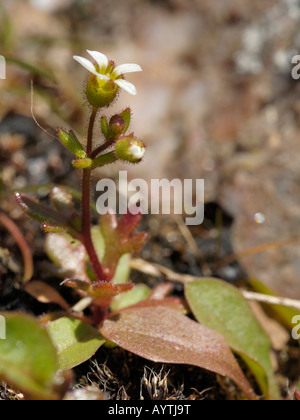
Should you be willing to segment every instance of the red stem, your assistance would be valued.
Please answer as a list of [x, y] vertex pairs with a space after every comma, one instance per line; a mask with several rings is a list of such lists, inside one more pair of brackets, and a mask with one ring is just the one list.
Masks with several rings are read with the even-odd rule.
[[30, 248], [25, 239], [22, 233], [16, 224], [7, 216], [3, 213], [0, 213], [0, 222], [10, 233], [14, 238], [22, 254], [24, 263], [24, 282], [28, 282], [32, 277], [34, 272], [34, 268], [32, 254]]
[[[94, 247], [91, 234], [91, 204], [90, 206], [91, 198], [91, 174], [92, 170], [89, 168], [83, 170], [82, 195], [82, 240], [87, 252], [94, 271], [97, 277], [98, 281], [107, 281], [107, 279]], [[97, 109], [93, 109], [90, 119], [88, 131], [87, 148], [87, 155], [89, 158], [92, 152], [93, 144], [93, 134], [95, 122], [98, 110]]]
[[101, 153], [112, 146], [114, 144], [115, 140], [116, 139], [110, 139], [112, 140], [108, 140], [107, 142], [100, 146], [95, 149], [90, 155], [91, 159], [94, 159]]

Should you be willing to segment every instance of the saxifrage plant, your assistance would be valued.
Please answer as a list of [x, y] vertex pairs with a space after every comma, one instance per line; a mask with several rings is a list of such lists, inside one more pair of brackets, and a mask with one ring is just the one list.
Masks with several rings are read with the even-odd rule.
[[[204, 279], [187, 286], [185, 291], [188, 303], [182, 299], [169, 297], [170, 287], [159, 293], [152, 291], [145, 285], [134, 286], [129, 280], [129, 256], [143, 248], [147, 237], [145, 233], [133, 234], [141, 219], [141, 214], [134, 215], [129, 211], [118, 219], [116, 214], [111, 213], [101, 216], [98, 225], [92, 227], [91, 208], [91, 178], [94, 170], [119, 160], [131, 164], [141, 163], [145, 153], [145, 144], [130, 132], [131, 112], [128, 108], [108, 119], [100, 114], [100, 109], [109, 107], [116, 99], [121, 88], [133, 96], [137, 93], [135, 87], [124, 78], [124, 74], [141, 71], [140, 65], [132, 64], [116, 65], [103, 54], [93, 51], [88, 51], [95, 62], [77, 56], [73, 57], [90, 72], [85, 91], [86, 97], [91, 109], [86, 145], [73, 132], [60, 128], [57, 132], [58, 139], [74, 155], [73, 166], [82, 171], [81, 211], [77, 211], [71, 193], [65, 188], [56, 185], [50, 192], [51, 207], [23, 193], [16, 193], [16, 200], [27, 215], [40, 223], [47, 234], [46, 249], [48, 255], [58, 268], [57, 274], [63, 278], [62, 286], [74, 288], [80, 297], [88, 298], [89, 314], [75, 313], [56, 295], [53, 299], [63, 307], [64, 313], [44, 316], [38, 321], [16, 313], [2, 314], [8, 319], [7, 339], [0, 342], [0, 377], [20, 389], [30, 398], [62, 399], [70, 379], [69, 370], [91, 358], [103, 344], [112, 342], [142, 357], [157, 362], [194, 365], [228, 377], [236, 383], [249, 400], [257, 397], [234, 356], [232, 350], [242, 356], [257, 379], [265, 398], [279, 398], [270, 362], [270, 344], [267, 336], [257, 322], [243, 297], [221, 280]], [[103, 141], [94, 145], [95, 122], [100, 121]], [[28, 289], [33, 296], [39, 295], [40, 282], [33, 281]], [[241, 316], [245, 323], [231, 323], [229, 312], [236, 309], [232, 316]], [[202, 325], [186, 317], [189, 307]], [[247, 347], [252, 340], [264, 344], [260, 351], [253, 346]], [[27, 356], [33, 352], [39, 356], [35, 361]], [[43, 373], [42, 366], [48, 367]]]

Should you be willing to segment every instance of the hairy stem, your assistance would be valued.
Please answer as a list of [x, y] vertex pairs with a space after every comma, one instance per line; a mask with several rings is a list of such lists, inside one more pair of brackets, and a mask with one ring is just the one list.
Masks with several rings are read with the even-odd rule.
[[93, 135], [95, 123], [96, 118], [98, 110], [97, 109], [93, 109], [91, 114], [88, 129], [87, 147], [86, 149], [87, 157], [90, 157], [92, 151], [93, 145]]
[[[91, 230], [91, 172], [92, 172], [91, 168], [83, 169], [82, 196], [82, 240], [87, 252], [94, 271], [97, 277], [98, 281], [107, 281], [103, 269], [99, 260], [92, 241]], [[92, 152], [93, 144], [93, 135], [95, 122], [97, 114], [98, 109], [93, 109], [90, 119], [88, 131], [87, 147], [86, 151], [89, 158]]]
[[113, 139], [109, 140], [107, 142], [100, 146], [95, 149], [90, 155], [91, 159], [95, 159], [98, 155], [109, 148], [114, 144], [115, 140]]

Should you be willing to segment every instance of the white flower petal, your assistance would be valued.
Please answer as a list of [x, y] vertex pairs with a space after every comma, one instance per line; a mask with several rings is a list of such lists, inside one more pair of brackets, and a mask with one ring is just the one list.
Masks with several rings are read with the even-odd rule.
[[114, 81], [114, 83], [115, 83], [120, 87], [130, 94], [132, 95], [136, 95], [137, 93], [136, 87], [131, 83], [127, 81], [122, 79], [119, 79]]
[[137, 64], [123, 64], [118, 66], [117, 66], [114, 71], [113, 74], [117, 77], [123, 74], [134, 72], [138, 72], [142, 71], [142, 68]]
[[94, 65], [90, 61], [85, 58], [78, 56], [73, 56], [74, 59], [78, 62], [90, 72], [99, 78], [103, 80], [109, 80], [109, 77], [99, 74], [96, 70]]
[[144, 157], [146, 150], [145, 148], [137, 145], [132, 145], [128, 150], [132, 156], [133, 158], [138, 159], [142, 159]]
[[93, 58], [96, 61], [100, 68], [104, 68], [106, 69], [108, 65], [108, 61], [107, 57], [103, 54], [99, 52], [95, 51], [91, 51], [87, 50], [87, 51]]
[[73, 58], [89, 71], [94, 74], [97, 73], [94, 65], [90, 61], [85, 58], [78, 56], [73, 56]]

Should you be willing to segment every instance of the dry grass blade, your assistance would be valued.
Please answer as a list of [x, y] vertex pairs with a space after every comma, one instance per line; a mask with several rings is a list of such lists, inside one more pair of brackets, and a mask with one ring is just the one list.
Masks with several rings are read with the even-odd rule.
[[221, 262], [217, 264], [217, 269], [230, 264], [241, 259], [242, 258], [248, 257], [253, 255], [271, 250], [277, 249], [282, 247], [294, 244], [300, 241], [300, 238], [291, 238], [293, 239], [288, 239], [286, 240], [259, 245], [229, 256], [224, 258]]
[[[165, 279], [169, 281], [184, 284], [192, 282], [200, 279], [194, 276], [177, 273], [171, 270], [159, 265], [150, 263], [144, 260], [140, 259], [133, 259], [131, 262], [131, 268], [135, 270], [154, 277], [159, 278], [163, 277]], [[300, 301], [298, 300], [290, 299], [282, 297], [278, 297], [241, 290], [240, 289], [241, 294], [248, 300], [254, 301], [271, 305], [275, 305], [282, 306], [295, 309], [300, 311]]]

